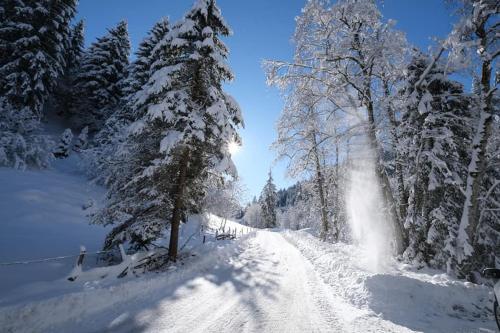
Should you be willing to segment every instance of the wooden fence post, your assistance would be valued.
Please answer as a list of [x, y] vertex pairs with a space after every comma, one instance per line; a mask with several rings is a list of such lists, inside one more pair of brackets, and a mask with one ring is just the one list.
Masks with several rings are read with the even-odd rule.
[[79, 275], [82, 271], [82, 266], [84, 258], [86, 253], [86, 249], [85, 246], [81, 246], [80, 249], [80, 253], [77, 260], [76, 265], [72, 272], [68, 278], [69, 281], [75, 281]]

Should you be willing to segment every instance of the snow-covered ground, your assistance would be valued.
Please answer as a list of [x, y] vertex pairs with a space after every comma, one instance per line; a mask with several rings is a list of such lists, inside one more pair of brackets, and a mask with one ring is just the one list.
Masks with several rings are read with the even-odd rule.
[[488, 288], [455, 281], [435, 272], [418, 273], [395, 264], [385, 273], [375, 273], [365, 270], [361, 264], [360, 251], [349, 245], [325, 245], [304, 232], [254, 231], [233, 242], [210, 242], [198, 245], [191, 250], [195, 256], [176, 267], [172, 267], [166, 272], [111, 282], [89, 281], [79, 285], [79, 289], [56, 297], [0, 308], [0, 326], [7, 332], [84, 332], [104, 331], [115, 332], [392, 332], [495, 332], [493, 317], [483, 308], [491, 302]]
[[[324, 243], [304, 231], [255, 230], [213, 215], [194, 217], [181, 228], [180, 244], [184, 260], [168, 267], [164, 272], [116, 278], [121, 267], [87, 269], [74, 283], [66, 280], [76, 258], [26, 265], [0, 266], [0, 332], [160, 332], [463, 332], [496, 332], [491, 311], [492, 293], [489, 288], [454, 280], [437, 271], [419, 271], [391, 261], [374, 270], [364, 252], [353, 245]], [[81, 244], [90, 252], [100, 249], [106, 231], [104, 227], [88, 225], [88, 214], [101, 203], [105, 190], [89, 183], [76, 167], [79, 158], [75, 156], [67, 160], [56, 162], [54, 169], [40, 172], [0, 169], [0, 263], [77, 254]], [[236, 241], [215, 241], [215, 232], [223, 229], [239, 235]]]
[[[85, 176], [77, 171], [78, 156], [72, 158], [54, 163], [54, 169], [42, 171], [22, 171], [4, 168], [0, 168], [0, 263], [12, 262], [73, 255], [78, 255], [81, 245], [85, 245], [88, 251], [100, 250], [106, 231], [102, 226], [90, 226], [87, 215], [102, 201], [104, 190], [89, 183]], [[6, 292], [34, 281], [49, 281], [61, 277], [75, 262], [75, 258], [24, 265], [0, 266], [0, 305]]]

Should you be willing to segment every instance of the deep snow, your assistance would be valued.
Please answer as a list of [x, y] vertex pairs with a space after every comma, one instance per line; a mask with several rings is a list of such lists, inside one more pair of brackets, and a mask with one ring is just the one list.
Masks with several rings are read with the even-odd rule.
[[190, 250], [194, 257], [161, 273], [123, 280], [87, 281], [80, 285], [80, 290], [44, 300], [0, 308], [0, 325], [8, 332], [28, 332], [34, 330], [41, 332], [92, 332], [97, 331], [132, 332], [346, 332], [495, 332], [493, 318], [484, 307], [489, 305], [491, 293], [488, 288], [453, 280], [436, 272], [416, 272], [395, 263], [386, 273], [372, 273], [361, 266], [360, 251], [349, 245], [326, 245], [304, 232], [255, 231], [234, 242], [210, 242], [198, 245]]
[[[0, 168], [0, 263], [12, 262], [63, 256], [78, 255], [81, 245], [85, 245], [89, 252], [100, 250], [106, 231], [102, 226], [89, 226], [87, 215], [93, 211], [102, 200], [104, 193], [102, 188], [90, 184], [84, 175], [77, 170], [78, 157], [74, 156], [68, 159], [55, 161], [53, 169], [42, 171], [22, 171], [4, 168]], [[6, 292], [34, 281], [48, 281], [62, 277], [75, 262], [75, 258], [26, 265], [0, 266], [0, 305]]]
[[[181, 228], [182, 261], [170, 265], [165, 271], [116, 279], [123, 267], [85, 269], [75, 282], [66, 281], [76, 258], [32, 265], [0, 266], [0, 332], [159, 332], [474, 332], [496, 332], [491, 310], [492, 292], [489, 288], [455, 280], [438, 271], [420, 270], [390, 261], [373, 271], [368, 254], [354, 245], [324, 243], [304, 231], [254, 230], [230, 220], [225, 223], [226, 230], [236, 230], [238, 240], [215, 242], [215, 231], [224, 224], [224, 219], [211, 215], [204, 217], [194, 217]], [[88, 226], [88, 215], [102, 200], [105, 190], [89, 183], [77, 168], [78, 156], [56, 162], [53, 170], [38, 172], [0, 169], [0, 262], [78, 254], [79, 245], [85, 245], [90, 252], [100, 249], [106, 230], [99, 226]], [[95, 204], [84, 210], [89, 201]]]

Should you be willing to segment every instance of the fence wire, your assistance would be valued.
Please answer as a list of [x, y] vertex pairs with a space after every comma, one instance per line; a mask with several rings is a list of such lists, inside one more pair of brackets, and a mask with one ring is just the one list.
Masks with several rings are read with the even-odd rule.
[[[32, 260], [21, 261], [7, 262], [0, 263], [0, 266], [2, 266], [25, 265], [39, 263], [54, 261], [55, 261], [72, 258], [78, 258], [80, 254], [74, 254], [76, 255], [61, 256], [57, 257], [47, 258]], [[85, 252], [85, 256], [102, 254], [109, 253], [114, 253], [114, 251], [98, 251], [96, 252]]]

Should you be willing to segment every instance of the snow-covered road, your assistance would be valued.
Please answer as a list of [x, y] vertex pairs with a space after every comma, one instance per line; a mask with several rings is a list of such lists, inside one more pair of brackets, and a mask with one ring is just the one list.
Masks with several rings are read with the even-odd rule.
[[[411, 308], [412, 304], [402, 299], [401, 293], [394, 296], [378, 294], [379, 285], [372, 282], [368, 273], [357, 272], [349, 248], [334, 248], [333, 252], [324, 252], [313, 239], [304, 234], [287, 232], [257, 231], [229, 245], [221, 246], [215, 244], [212, 249], [186, 267], [179, 267], [176, 272], [162, 273], [156, 276], [134, 279], [112, 286], [86, 285], [83, 291], [15, 307], [0, 308], [0, 324], [8, 332], [260, 332], [457, 332], [456, 328], [462, 328], [462, 332], [492, 332], [493, 324], [483, 320], [477, 322], [449, 317], [447, 313], [438, 313], [432, 318], [428, 318], [423, 308], [442, 307], [442, 304], [416, 304], [422, 307], [422, 317]], [[368, 306], [359, 305], [373, 297], [383, 299], [385, 308], [373, 303], [380, 313], [376, 313]], [[376, 273], [377, 281], [389, 289], [397, 286], [385, 286], [385, 275]], [[324, 272], [340, 272], [337, 279], [327, 279]], [[464, 291], [451, 286], [443, 289], [455, 293]], [[329, 270], [322, 270], [322, 263], [327, 258]], [[475, 296], [482, 290], [470, 289]], [[359, 291], [352, 291], [356, 284], [360, 285]], [[422, 303], [418, 297], [408, 297]], [[422, 293], [423, 289], [417, 289], [416, 293]], [[335, 255], [341, 257], [336, 262]], [[410, 286], [408, 293], [413, 293]]]
[[[284, 240], [280, 234], [269, 232], [258, 232], [256, 237], [249, 239], [248, 244], [241, 253], [231, 259], [229, 265], [217, 267], [206, 277], [198, 277], [176, 291], [173, 297], [163, 300], [153, 309], [140, 313], [133, 321], [146, 331], [185, 332], [316, 332], [339, 331], [332, 313], [322, 306], [323, 294], [322, 285], [316, 277], [311, 266], [298, 250]], [[126, 322], [118, 330], [128, 326], [132, 323]]]

